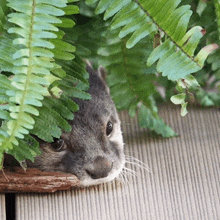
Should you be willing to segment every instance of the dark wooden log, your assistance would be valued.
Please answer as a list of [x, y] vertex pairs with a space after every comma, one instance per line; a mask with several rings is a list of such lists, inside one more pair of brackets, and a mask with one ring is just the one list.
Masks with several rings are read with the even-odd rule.
[[66, 174], [58, 172], [43, 172], [35, 168], [31, 168], [24, 171], [22, 168], [16, 167], [12, 169], [4, 169], [4, 171], [0, 170], [0, 193], [7, 193], [11, 192], [15, 193], [28, 192], [36, 192], [40, 193], [51, 192], [49, 193], [54, 192], [58, 190], [67, 190], [73, 187], [79, 187], [80, 185], [78, 178], [75, 176], [70, 174]]

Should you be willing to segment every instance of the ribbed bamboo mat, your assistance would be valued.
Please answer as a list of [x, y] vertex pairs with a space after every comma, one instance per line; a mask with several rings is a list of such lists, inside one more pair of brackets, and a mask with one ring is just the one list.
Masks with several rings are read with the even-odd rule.
[[179, 108], [170, 105], [160, 107], [160, 111], [161, 115], [165, 120], [180, 136], [175, 138], [164, 139], [146, 131], [148, 130], [138, 128], [137, 119], [130, 119], [127, 113], [120, 113], [124, 135], [125, 144], [125, 150], [126, 154], [134, 157], [146, 164], [150, 168], [150, 172], [128, 163], [127, 167], [137, 172], [137, 177], [127, 174], [125, 178], [125, 182], [117, 180], [110, 183], [83, 189], [74, 189], [70, 191], [62, 191], [51, 194], [36, 194], [32, 193], [20, 194], [16, 195], [16, 220], [23, 220], [123, 220], [199, 220], [220, 220], [220, 111], [217, 109], [199, 109], [193, 108], [189, 109], [189, 113], [185, 118], [181, 118]]
[[0, 220], [6, 220], [6, 216], [5, 201], [5, 195], [4, 194], [0, 194]]

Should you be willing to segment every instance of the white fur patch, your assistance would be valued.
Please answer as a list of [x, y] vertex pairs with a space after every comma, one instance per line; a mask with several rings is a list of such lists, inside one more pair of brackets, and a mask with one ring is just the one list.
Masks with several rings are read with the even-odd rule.
[[95, 185], [107, 182], [109, 182], [115, 179], [121, 172], [124, 167], [125, 163], [125, 160], [124, 157], [120, 167], [118, 169], [111, 172], [110, 173], [107, 177], [98, 179], [93, 179], [90, 177], [86, 177], [84, 180], [80, 181], [80, 184], [83, 186], [88, 186]]
[[114, 128], [113, 132], [109, 138], [109, 139], [111, 142], [115, 142], [118, 143], [119, 146], [123, 146], [123, 140], [122, 133], [120, 125], [120, 123], [116, 123], [114, 124]]

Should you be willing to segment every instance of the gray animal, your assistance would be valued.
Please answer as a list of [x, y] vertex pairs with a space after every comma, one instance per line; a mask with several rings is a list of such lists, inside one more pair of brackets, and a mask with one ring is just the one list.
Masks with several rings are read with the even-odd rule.
[[112, 180], [119, 175], [123, 168], [125, 163], [124, 147], [121, 129], [120, 122], [115, 106], [110, 96], [109, 88], [105, 82], [105, 70], [101, 66], [97, 71], [93, 70], [92, 65], [87, 62], [87, 70], [89, 75], [90, 88], [88, 92], [91, 94], [92, 100], [86, 101], [77, 99], [75, 100], [79, 106], [79, 111], [75, 113], [74, 120], [70, 122], [72, 127], [72, 131], [68, 133], [62, 133], [61, 138], [52, 143], [42, 143], [40, 146], [42, 154], [36, 157], [35, 162], [27, 162], [28, 167], [35, 167], [45, 171], [58, 171], [66, 173], [70, 173], [76, 175], [80, 181], [82, 185], [86, 186], [98, 184]]

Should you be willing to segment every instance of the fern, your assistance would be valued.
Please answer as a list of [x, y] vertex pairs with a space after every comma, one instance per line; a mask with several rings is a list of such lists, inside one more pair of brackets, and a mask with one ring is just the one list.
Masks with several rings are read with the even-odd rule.
[[[208, 55], [219, 46], [214, 43], [204, 47], [195, 56], [194, 54], [201, 38], [204, 36], [204, 30], [199, 26], [194, 26], [186, 33], [188, 24], [192, 12], [189, 5], [183, 5], [177, 8], [180, 2], [179, 0], [173, 1], [156, 1], [152, 0], [147, 2], [142, 0], [118, 1], [116, 0], [112, 2], [103, 0], [99, 1], [89, 1], [85, 1], [90, 5], [98, 2], [95, 12], [99, 14], [104, 12], [104, 19], [106, 20], [113, 16], [111, 23], [111, 31], [119, 30], [118, 36], [121, 38], [126, 38], [126, 47], [131, 48], [140, 43], [140, 40], [148, 36], [152, 39], [152, 35], [155, 35], [155, 39], [159, 35], [163, 36], [163, 42], [158, 41], [156, 47], [147, 59], [148, 66], [150, 66], [157, 61], [157, 71], [162, 73], [162, 76], [166, 76], [168, 79], [179, 82], [182, 79], [187, 81], [190, 74], [201, 70]], [[187, 113], [186, 106], [187, 106], [186, 95], [187, 90], [192, 88], [191, 83], [185, 85], [185, 87], [181, 89], [182, 94], [176, 96], [171, 99], [175, 103], [182, 104], [181, 114], [183, 116]], [[117, 55], [113, 59], [117, 60]], [[198, 90], [197, 85], [194, 90]]]
[[[200, 105], [208, 107], [213, 106], [219, 106], [220, 102], [220, 92], [217, 92], [217, 86], [220, 80], [219, 67], [219, 49], [213, 53], [209, 56], [205, 63], [205, 68], [194, 74], [195, 77], [201, 86], [196, 85], [192, 86], [184, 84], [180, 92], [184, 92], [186, 98], [191, 102], [197, 101]], [[194, 4], [194, 7], [198, 13], [198, 15], [194, 15], [192, 20], [192, 25], [194, 25], [193, 22], [203, 26], [208, 32], [202, 39], [199, 46], [200, 48], [205, 46], [208, 42], [208, 44], [215, 42], [219, 44], [219, 29], [217, 23], [219, 21], [218, 14], [218, 8], [214, 6], [214, 2], [210, 1], [211, 2], [205, 2], [201, 1], [197, 4]], [[216, 17], [214, 12], [216, 8]]]
[[217, 19], [218, 29], [219, 39], [220, 41], [220, 2], [216, 0], [214, 0], [215, 8], [216, 15]]
[[[13, 73], [10, 79], [1, 74], [1, 86], [0, 103], [2, 103], [0, 117], [4, 122], [0, 132], [0, 139], [1, 155], [5, 152], [12, 154], [19, 162], [25, 158], [33, 160], [34, 156], [39, 153], [37, 141], [30, 149], [29, 140], [31, 139], [30, 132], [47, 141], [53, 141], [53, 137], [59, 138], [61, 131], [60, 127], [66, 131], [70, 131], [71, 128], [66, 120], [73, 118], [73, 113], [59, 101], [54, 99], [45, 99], [44, 96], [62, 96], [63, 91], [57, 85], [53, 86], [56, 81], [65, 82], [66, 71], [62, 70], [62, 66], [55, 63], [59, 59], [72, 60], [75, 56], [71, 53], [75, 51], [75, 47], [61, 39], [65, 33], [57, 27], [70, 28], [75, 24], [72, 20], [62, 16], [66, 13], [68, 15], [78, 13], [78, 7], [73, 5], [67, 5], [65, 0], [61, 1], [31, 0], [19, 3], [19, 1], [9, 0], [7, 6], [15, 11], [8, 15], [10, 23], [5, 26], [9, 35], [4, 33], [1, 37], [0, 46], [1, 53], [0, 60], [1, 70]], [[87, 94], [76, 88], [75, 94], [71, 94], [71, 97], [75, 95], [80, 98], [90, 98]], [[74, 75], [75, 79], [79, 79], [87, 83], [82, 74], [76, 71]], [[68, 106], [73, 110], [73, 103], [66, 95], [63, 102], [68, 102]], [[57, 120], [55, 121], [43, 116], [51, 113], [51, 107], [55, 108], [52, 113], [53, 117]], [[48, 126], [48, 137], [43, 137], [44, 132], [42, 125]], [[66, 115], [60, 115], [60, 110], [64, 107]], [[74, 109], [77, 109], [76, 105], [74, 102]], [[41, 108], [42, 104], [45, 107]]]
[[0, 4], [0, 32], [2, 32], [4, 27], [5, 19], [5, 14], [7, 9], [6, 4], [6, 2], [5, 1], [1, 1]]
[[[164, 122], [158, 115], [158, 111], [153, 97], [156, 92], [156, 87], [153, 83], [157, 80], [155, 67], [147, 70], [146, 70], [144, 61], [149, 55], [151, 46], [151, 42], [146, 40], [142, 40], [137, 45], [130, 49], [126, 49], [126, 38], [122, 40], [118, 37], [118, 32], [113, 32], [109, 33], [108, 30], [104, 35], [107, 43], [105, 47], [100, 47], [98, 51], [100, 61], [111, 74], [108, 78], [109, 83], [111, 87], [111, 94], [116, 106], [119, 110], [128, 109], [131, 117], [134, 117], [138, 110], [139, 126], [155, 131], [165, 137], [170, 137], [177, 134], [168, 126]], [[144, 49], [146, 45], [149, 45], [149, 50]]]
[[[105, 11], [104, 20], [115, 15], [110, 29], [116, 29], [120, 27], [123, 27], [118, 36], [122, 38], [129, 34], [132, 34], [126, 44], [127, 48], [131, 48], [143, 38], [153, 33], [154, 34], [160, 29], [165, 35], [166, 39], [159, 47], [155, 48], [148, 59], [148, 64], [149, 66], [159, 59], [157, 66], [158, 72], [162, 72], [163, 76], [167, 76], [171, 80], [177, 80], [201, 69], [206, 58], [210, 52], [209, 50], [203, 49], [195, 56], [193, 55], [200, 38], [203, 37], [202, 28], [198, 27], [194, 27], [186, 33], [188, 23], [190, 16], [192, 13], [187, 5], [176, 8], [180, 1], [181, 0], [170, 1], [165, 0], [157, 1], [131, 0], [117, 1], [119, 0], [110, 1], [100, 0], [96, 9], [96, 13], [101, 13]], [[87, 1], [87, 3], [94, 3], [94, 1]]]
[[[111, 74], [109, 78], [109, 82], [111, 86], [111, 93], [118, 109], [129, 109], [130, 115], [134, 116], [137, 109], [138, 103], [142, 102], [142, 105], [149, 109], [153, 116], [151, 120], [159, 123], [160, 120], [157, 114], [156, 105], [151, 103], [152, 93], [156, 98], [154, 85], [149, 88], [153, 81], [161, 82], [154, 76], [154, 81], [148, 76], [144, 76], [141, 74], [151, 73], [156, 74], [154, 68], [146, 68], [145, 60], [152, 61], [152, 63], [161, 57], [161, 59], [158, 63], [157, 67], [165, 64], [167, 56], [166, 51], [172, 52], [170, 48], [173, 44], [173, 56], [177, 59], [166, 63], [168, 71], [173, 70], [169, 67], [175, 67], [173, 72], [184, 73], [177, 78], [178, 85], [184, 80], [184, 88], [180, 89], [180, 95], [173, 97], [172, 101], [182, 105], [181, 116], [187, 113], [186, 107], [188, 102], [184, 100], [189, 96], [186, 96], [187, 90], [193, 86], [198, 91], [198, 86], [195, 79], [190, 76], [185, 69], [186, 65], [185, 61], [181, 60], [184, 56], [184, 50], [188, 50], [192, 60], [191, 65], [193, 62], [193, 54], [200, 39], [203, 35], [203, 30], [199, 27], [193, 28], [186, 33], [187, 22], [184, 23], [185, 33], [181, 28], [183, 41], [183, 46], [178, 48], [177, 42], [174, 42], [171, 38], [175, 39], [174, 35], [169, 35], [166, 33], [172, 33], [169, 26], [165, 33], [165, 42], [155, 49], [151, 55], [149, 51], [152, 51], [151, 41], [154, 35], [148, 33], [149, 42], [142, 42], [138, 36], [145, 36], [138, 33], [142, 26], [146, 30], [145, 24], [151, 21], [148, 15], [140, 10], [139, 5], [135, 3], [136, 1], [117, 2], [113, 3], [109, 1], [99, 1], [96, 10], [97, 14], [106, 11], [104, 17], [105, 19], [116, 13], [112, 20], [106, 23], [102, 23], [99, 19], [90, 22], [79, 31], [81, 34], [78, 38], [77, 43], [87, 47], [91, 51], [91, 55], [86, 54], [87, 58], [96, 60], [94, 49], [101, 47], [98, 51], [99, 57], [98, 63], [104, 65]], [[153, 130], [158, 126], [150, 126], [147, 120], [139, 120], [141, 127], [147, 127]], [[211, 48], [205, 47], [200, 52], [198, 56], [202, 54], [208, 55], [210, 51], [205, 51]], [[133, 38], [137, 40], [132, 41], [137, 44], [137, 47], [132, 43], [129, 51], [125, 46], [129, 47], [129, 42], [131, 43]], [[169, 134], [162, 134], [169, 137], [175, 134], [171, 129]], [[134, 74], [138, 83], [134, 85], [132, 76]], [[106, 33], [106, 27], [108, 27], [108, 23], [111, 23], [111, 29]], [[91, 5], [98, 1], [85, 1]], [[186, 14], [192, 13], [188, 9], [190, 8], [184, 6], [188, 11]], [[160, 123], [164, 130], [167, 125]], [[90, 11], [86, 13], [91, 15], [94, 14]], [[161, 134], [162, 130], [156, 129]], [[114, 14], [111, 14], [112, 7], [113, 9]], [[146, 51], [144, 57], [142, 51]], [[183, 63], [184, 68], [179, 64]], [[121, 6], [124, 4], [129, 4], [126, 6]], [[175, 10], [176, 5], [172, 5]], [[188, 71], [192, 71], [191, 66]], [[153, 20], [152, 24], [157, 23]], [[86, 14], [85, 9], [82, 10]], [[102, 47], [103, 44], [107, 46]], [[175, 26], [171, 28], [175, 29]], [[179, 85], [176, 87], [182, 87]], [[211, 45], [211, 47], [216, 45]], [[98, 46], [96, 47], [97, 42]]]

